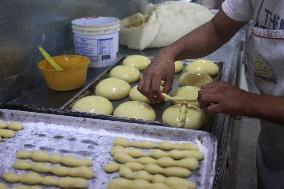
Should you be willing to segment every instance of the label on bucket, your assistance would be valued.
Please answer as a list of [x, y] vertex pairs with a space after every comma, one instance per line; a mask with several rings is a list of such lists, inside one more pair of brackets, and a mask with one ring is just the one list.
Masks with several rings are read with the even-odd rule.
[[114, 33], [105, 35], [100, 35], [100, 36], [89, 34], [85, 34], [74, 32], [74, 39], [76, 52], [79, 54], [84, 55], [89, 57], [91, 61], [91, 63], [90, 67], [104, 67], [109, 66], [115, 63], [116, 61], [116, 55], [118, 51], [118, 32]]

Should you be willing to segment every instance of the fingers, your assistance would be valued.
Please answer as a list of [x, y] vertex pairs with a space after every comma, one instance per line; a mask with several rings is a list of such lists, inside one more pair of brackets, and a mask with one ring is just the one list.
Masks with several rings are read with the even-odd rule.
[[208, 112], [211, 113], [222, 113], [223, 111], [222, 112], [222, 107], [218, 104], [212, 104], [214, 105], [210, 105], [207, 109]]
[[198, 101], [200, 105], [202, 108], [210, 106], [212, 103], [215, 104], [219, 103], [219, 99], [220, 99], [218, 95], [216, 94], [200, 94], [202, 95], [198, 95]]
[[168, 93], [172, 88], [173, 82], [173, 78], [168, 77], [168, 78], [165, 79], [164, 90], [163, 88], [164, 93]]

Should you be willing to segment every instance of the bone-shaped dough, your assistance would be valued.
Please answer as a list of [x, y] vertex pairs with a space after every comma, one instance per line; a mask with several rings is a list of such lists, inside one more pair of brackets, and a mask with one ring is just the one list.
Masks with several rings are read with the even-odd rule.
[[145, 157], [145, 156], [152, 157], [156, 159], [163, 157], [170, 157], [177, 160], [180, 159], [182, 159], [190, 157], [195, 158], [198, 160], [203, 160], [204, 158], [204, 156], [202, 152], [195, 150], [176, 150], [164, 151], [159, 149], [151, 150], [150, 152], [146, 153], [145, 154], [142, 150], [135, 148], [125, 148], [121, 146], [116, 146], [111, 150], [111, 154], [114, 155], [115, 153], [119, 153], [122, 152], [126, 153], [134, 158]]
[[16, 153], [16, 157], [20, 159], [31, 159], [35, 161], [42, 162], [59, 163], [69, 167], [73, 167], [90, 166], [93, 164], [91, 159], [79, 159], [73, 156], [62, 156], [59, 154], [49, 154], [48, 152], [44, 151], [30, 151], [22, 150], [24, 151], [19, 151]]
[[179, 167], [192, 170], [196, 170], [199, 166], [199, 163], [197, 159], [195, 158], [187, 158], [179, 160], [174, 160], [173, 158], [167, 157], [162, 157], [158, 159], [155, 159], [151, 157], [142, 157], [135, 159], [126, 153], [122, 152], [119, 152], [114, 154], [114, 158], [117, 162], [125, 164], [125, 163], [136, 162], [144, 165], [151, 164], [156, 164], [160, 166], [165, 168], [172, 167]]
[[143, 148], [147, 149], [156, 148], [164, 150], [171, 150], [175, 149], [182, 150], [198, 150], [198, 146], [194, 144], [190, 143], [188, 143], [178, 144], [167, 141], [166, 141], [159, 143], [152, 142], [148, 141], [142, 141], [132, 142], [125, 138], [116, 138], [113, 142], [114, 145], [125, 147], [132, 147]]
[[0, 183], [0, 189], [43, 189], [41, 187], [37, 186], [31, 186], [21, 185], [13, 187], [9, 187], [2, 183]]
[[15, 131], [18, 131], [23, 129], [23, 126], [21, 122], [11, 121], [13, 122], [8, 123], [1, 120], [0, 121], [0, 129], [7, 129]]
[[109, 182], [108, 189], [154, 189], [196, 189], [196, 185], [194, 182], [179, 178], [175, 177], [169, 177], [163, 182], [158, 182], [152, 183], [146, 180], [138, 179], [133, 180], [129, 180], [124, 178], [117, 178]]
[[70, 178], [70, 177], [55, 179], [50, 179], [54, 177], [46, 176], [40, 176], [39, 174], [35, 173], [30, 173], [19, 175], [18, 175], [15, 173], [4, 173], [3, 176], [4, 180], [11, 183], [19, 183], [31, 185], [38, 185], [52, 186], [64, 188], [88, 188], [88, 180], [81, 178]]
[[22, 160], [18, 160], [14, 163], [13, 167], [16, 169], [27, 170], [31, 170], [38, 173], [51, 173], [57, 176], [63, 176], [78, 177], [83, 178], [90, 179], [94, 178], [94, 174], [92, 168], [88, 167], [77, 167], [73, 168], [60, 166], [48, 166], [47, 164], [41, 163], [29, 163], [28, 161]]

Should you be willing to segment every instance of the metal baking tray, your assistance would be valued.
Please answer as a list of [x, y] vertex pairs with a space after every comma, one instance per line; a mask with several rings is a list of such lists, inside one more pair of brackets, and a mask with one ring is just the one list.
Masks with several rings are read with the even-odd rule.
[[[204, 159], [200, 164], [200, 169], [193, 171], [193, 175], [189, 179], [195, 181], [199, 189], [203, 189], [213, 188], [215, 173], [216, 175], [217, 147], [217, 141], [216, 137], [209, 133], [201, 131], [196, 131], [185, 129], [176, 129], [158, 126], [154, 127], [149, 127], [143, 124], [85, 118], [59, 115], [29, 112], [14, 110], [0, 109], [0, 119], [8, 121], [13, 120], [22, 122], [24, 126], [24, 130], [18, 132], [14, 138], [5, 140], [0, 143], [0, 175], [8, 171], [14, 171], [12, 165], [15, 160], [16, 152], [23, 149], [36, 150], [45, 150], [52, 153], [56, 152], [67, 155], [71, 155], [93, 159], [94, 169], [97, 177], [89, 182], [89, 188], [95, 188], [106, 189], [110, 179], [117, 177], [118, 173], [112, 174], [106, 174], [103, 170], [103, 165], [107, 162], [113, 161], [110, 152], [112, 145], [112, 140], [116, 137], [124, 137], [133, 140], [143, 140], [158, 141], [169, 140], [176, 143], [189, 142], [195, 143], [204, 154]], [[6, 183], [1, 177], [0, 182]], [[20, 173], [25, 171], [18, 171]]]
[[[112, 68], [116, 66], [121, 65], [124, 58], [122, 58], [118, 63], [114, 65], [107, 70], [91, 84], [80, 93], [75, 96], [75, 97], [71, 99], [65, 104], [60, 108], [69, 111], [71, 111], [71, 109], [74, 103], [80, 99], [87, 96], [91, 95], [95, 95], [95, 90], [96, 86], [100, 81], [109, 77], [109, 72]], [[151, 124], [155, 124], [167, 126], [169, 126], [163, 123], [162, 122], [162, 115], [165, 109], [166, 109], [172, 105], [173, 104], [169, 101], [165, 102], [162, 102], [158, 104], [151, 105], [155, 111], [157, 117], [155, 122], [151, 121], [147, 121], [123, 118], [118, 118], [118, 120], [127, 121], [131, 120], [132, 121], [142, 123]], [[202, 126], [202, 130], [207, 131], [211, 131], [212, 127], [214, 126], [215, 118], [215, 117], [210, 116], [212, 117], [207, 117], [207, 119], [203, 127]], [[181, 72], [177, 74], [176, 73], [173, 82], [172, 90], [170, 93], [171, 96], [178, 89], [179, 85], [178, 79], [182, 74], [184, 72]], [[223, 70], [223, 62], [214, 61], [218, 66], [220, 71], [219, 72], [213, 79], [216, 81], [218, 81], [222, 80]], [[125, 98], [117, 101], [111, 101], [114, 107], [114, 110], [119, 104], [132, 100], [128, 97]], [[182, 60], [184, 67], [188, 64], [189, 64], [194, 60], [192, 59]], [[129, 85], [132, 87], [136, 86], [139, 82], [135, 82]], [[77, 112], [75, 113], [83, 116], [89, 113], [83, 113]], [[105, 116], [106, 118], [111, 116]], [[153, 59], [152, 57], [149, 58]], [[141, 74], [143, 73], [142, 71]]]

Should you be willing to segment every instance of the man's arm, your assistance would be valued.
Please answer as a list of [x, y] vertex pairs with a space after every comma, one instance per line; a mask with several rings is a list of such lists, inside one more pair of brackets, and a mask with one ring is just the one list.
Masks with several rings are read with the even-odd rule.
[[238, 116], [245, 116], [258, 118], [272, 122], [282, 124], [284, 124], [284, 97], [267, 96], [263, 96], [247, 92], [223, 82], [214, 82], [216, 83], [211, 83], [204, 86], [202, 88], [199, 92], [199, 102], [203, 108], [207, 108], [208, 112], [217, 113], [224, 113], [233, 115]]
[[211, 53], [220, 47], [230, 39], [245, 23], [235, 21], [231, 19], [221, 10], [212, 20], [206, 23], [180, 39], [171, 45], [162, 49], [153, 61], [149, 68], [144, 71], [143, 76], [139, 84], [138, 90], [146, 96], [152, 101], [157, 101], [162, 100], [160, 89], [160, 81], [163, 80], [165, 81], [164, 92], [168, 92], [171, 90], [174, 73], [174, 66], [173, 62], [177, 60], [189, 58], [197, 58], [202, 57]]
[[178, 60], [190, 58], [197, 58], [205, 56], [213, 52], [219, 48], [229, 40], [235, 35], [235, 33], [239, 31], [241, 27], [243, 27], [245, 23], [235, 21], [230, 19], [221, 9], [218, 14], [210, 21], [199, 28], [188, 34], [177, 41], [170, 46], [164, 50], [171, 52], [176, 58]]

